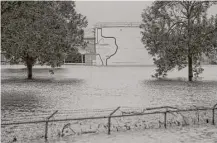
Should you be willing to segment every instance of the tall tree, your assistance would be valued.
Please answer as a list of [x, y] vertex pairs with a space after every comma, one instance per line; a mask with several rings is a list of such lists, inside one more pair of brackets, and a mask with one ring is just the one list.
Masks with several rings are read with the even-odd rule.
[[154, 77], [166, 76], [167, 72], [177, 67], [179, 71], [187, 66], [188, 66], [188, 80], [192, 82], [193, 74], [196, 78], [203, 70], [200, 63], [201, 59], [203, 53], [208, 56], [212, 55], [214, 51], [216, 54], [217, 46], [217, 15], [210, 18], [207, 17], [207, 10], [211, 5], [216, 3], [208, 1], [156, 1], [142, 13], [143, 23], [141, 24], [142, 32], [142, 41], [149, 52], [153, 57], [154, 62], [157, 66], [156, 73]]
[[28, 79], [32, 79], [32, 68], [36, 62], [42, 65], [51, 65], [52, 67], [59, 66], [62, 64], [67, 54], [74, 52], [76, 47], [86, 45], [83, 39], [84, 33], [83, 28], [87, 26], [87, 18], [76, 12], [75, 7], [75, 3], [72, 1], [6, 1], [2, 1], [1, 4], [1, 32], [2, 38], [1, 43], [2, 51], [6, 53], [6, 58], [9, 59], [12, 64], [20, 63], [24, 63], [27, 67], [28, 71]]

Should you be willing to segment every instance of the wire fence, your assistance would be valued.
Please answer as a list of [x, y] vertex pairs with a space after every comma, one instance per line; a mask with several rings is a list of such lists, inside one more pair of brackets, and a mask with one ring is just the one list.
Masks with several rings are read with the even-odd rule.
[[179, 109], [175, 107], [165, 106], [149, 108], [139, 108], [119, 107], [115, 109], [110, 108], [110, 109], [81, 110], [63, 110], [59, 111], [57, 110], [51, 113], [52, 114], [45, 113], [35, 116], [16, 118], [16, 120], [8, 119], [3, 119], [1, 124], [2, 130], [2, 142], [9, 142], [14, 141], [29, 142], [29, 140], [40, 139], [48, 139], [67, 136], [72, 136], [91, 133], [104, 133], [111, 134], [111, 132], [116, 132], [128, 130], [137, 130], [159, 128], [165, 128], [177, 126], [181, 126], [201, 124], [211, 124], [215, 125], [217, 118], [217, 114], [215, 110], [217, 109], [217, 104], [213, 105], [215, 106], [209, 108], [205, 107], [196, 107], [185, 109]]

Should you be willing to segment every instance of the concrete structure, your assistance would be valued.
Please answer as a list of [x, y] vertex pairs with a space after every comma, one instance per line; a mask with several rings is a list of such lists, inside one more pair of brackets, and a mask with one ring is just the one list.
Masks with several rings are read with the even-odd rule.
[[5, 56], [5, 53], [3, 52], [1, 52], [1, 64], [4, 65], [2, 64], [7, 64], [8, 62]]
[[[151, 56], [148, 53], [141, 41], [141, 37], [140, 30], [138, 27], [130, 27], [132, 28], [126, 27], [119, 27], [115, 28], [106, 28], [98, 29], [97, 40], [96, 49], [96, 53], [100, 54], [104, 63], [106, 63], [106, 58], [107, 60], [107, 64], [110, 65], [153, 65], [153, 61]], [[96, 58], [96, 64], [101, 66], [101, 62], [99, 58]], [[111, 38], [105, 38], [102, 36], [109, 37], [114, 37], [113, 39]], [[101, 30], [103, 30], [102, 35], [101, 34]], [[116, 45], [115, 42], [115, 38], [116, 40]], [[114, 55], [111, 57], [109, 56]], [[107, 58], [110, 57], [109, 59]]]
[[88, 65], [95, 65], [96, 61], [96, 51], [95, 42], [95, 38], [93, 37], [88, 37], [90, 38], [85, 38], [85, 40], [87, 43], [87, 47], [85, 49], [86, 53], [82, 55], [85, 57], [84, 60], [85, 64]]

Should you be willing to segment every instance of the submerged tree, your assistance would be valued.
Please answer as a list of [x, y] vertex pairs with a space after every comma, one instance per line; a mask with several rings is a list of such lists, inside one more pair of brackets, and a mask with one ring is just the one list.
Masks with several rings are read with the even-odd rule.
[[216, 3], [207, 1], [156, 1], [142, 13], [143, 22], [140, 27], [142, 28], [142, 41], [150, 54], [153, 56], [154, 63], [157, 67], [155, 77], [167, 76], [167, 72], [177, 67], [179, 71], [187, 66], [188, 66], [188, 80], [192, 82], [193, 74], [196, 78], [203, 70], [200, 62], [203, 54], [209, 57], [217, 51], [217, 15], [210, 18], [207, 17], [207, 11], [210, 6]]
[[32, 68], [36, 62], [42, 65], [50, 65], [53, 67], [60, 66], [63, 62], [66, 55], [78, 50], [75, 50], [76, 47], [86, 45], [83, 39], [84, 33], [83, 28], [87, 26], [87, 21], [85, 17], [75, 11], [75, 3], [72, 1], [9, 1], [1, 2], [1, 32], [2, 38], [1, 43], [2, 51], [6, 53], [6, 58], [13, 64], [19, 63], [23, 63], [27, 66], [28, 72], [28, 79], [32, 79]]

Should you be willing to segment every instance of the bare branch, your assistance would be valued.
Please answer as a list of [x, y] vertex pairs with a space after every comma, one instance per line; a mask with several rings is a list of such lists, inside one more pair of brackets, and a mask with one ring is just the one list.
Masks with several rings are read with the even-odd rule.
[[185, 25], [186, 26], [187, 26], [186, 23], [183, 22], [183, 21], [179, 21], [175, 23], [169, 28], [170, 29], [166, 32], [168, 33], [164, 33], [167, 34], [171, 31], [170, 30], [172, 30], [172, 28], [176, 25], [181, 23]]

